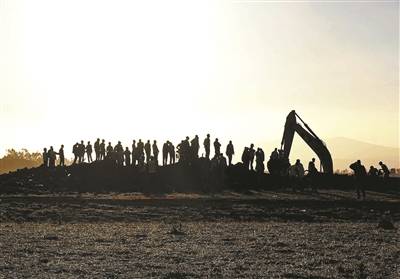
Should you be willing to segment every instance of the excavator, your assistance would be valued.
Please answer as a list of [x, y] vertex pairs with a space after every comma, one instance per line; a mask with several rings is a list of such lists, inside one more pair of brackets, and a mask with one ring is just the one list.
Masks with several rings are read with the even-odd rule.
[[[286, 175], [290, 166], [289, 157], [291, 150], [295, 131], [300, 136], [317, 155], [320, 159], [322, 172], [326, 174], [333, 174], [333, 164], [331, 155], [326, 145], [312, 130], [293, 109], [288, 115], [286, 119], [285, 128], [278, 156], [271, 156], [271, 157], [267, 164], [268, 169], [271, 174], [278, 175]], [[298, 118], [304, 127], [297, 121]]]

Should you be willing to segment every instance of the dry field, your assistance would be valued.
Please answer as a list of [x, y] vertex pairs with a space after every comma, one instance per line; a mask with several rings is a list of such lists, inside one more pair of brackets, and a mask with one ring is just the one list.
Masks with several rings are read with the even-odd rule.
[[397, 196], [370, 193], [370, 201], [356, 203], [348, 192], [323, 192], [319, 196], [271, 192], [243, 195], [232, 193], [210, 197], [195, 195], [173, 195], [155, 198], [138, 195], [72, 195], [38, 197], [26, 196], [0, 196], [0, 278], [255, 278], [400, 278], [400, 231], [379, 229], [377, 224], [382, 213], [388, 210], [398, 225], [399, 219], [399, 201]]

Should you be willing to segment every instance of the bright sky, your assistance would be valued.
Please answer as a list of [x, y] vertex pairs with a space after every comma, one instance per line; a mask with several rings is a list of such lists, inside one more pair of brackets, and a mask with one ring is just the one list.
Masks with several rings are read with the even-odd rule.
[[[135, 138], [178, 141], [187, 135], [191, 137], [198, 133], [201, 139], [207, 132], [221, 139], [223, 146], [232, 138], [239, 154], [244, 145], [253, 142], [260, 144], [281, 139], [285, 119], [290, 110], [296, 109], [322, 139], [342, 136], [387, 146], [399, 147], [399, 1], [393, 1], [178, 1], [26, 0], [0, 0], [0, 153], [11, 147], [38, 150], [45, 146], [65, 144], [69, 152], [73, 143], [81, 139], [94, 141], [98, 137], [129, 144]], [[274, 146], [263, 146], [268, 155]]]

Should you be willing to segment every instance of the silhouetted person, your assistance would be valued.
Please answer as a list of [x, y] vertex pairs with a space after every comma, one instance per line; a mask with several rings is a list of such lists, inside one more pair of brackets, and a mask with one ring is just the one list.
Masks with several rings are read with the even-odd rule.
[[175, 164], [175, 146], [170, 142], [169, 141], [168, 148], [168, 152], [170, 159], [170, 164]]
[[367, 173], [365, 167], [362, 165], [360, 160], [355, 161], [357, 162], [351, 164], [350, 167], [354, 172], [356, 187], [357, 195], [357, 199], [360, 199], [361, 195], [360, 196], [360, 191], [362, 194], [364, 200], [366, 195], [365, 190], [365, 180]]
[[123, 165], [124, 157], [124, 150], [122, 145], [120, 141], [117, 142], [119, 143], [115, 146], [114, 150], [116, 158], [115, 158], [118, 165], [122, 166]]
[[205, 157], [208, 159], [210, 159], [210, 134], [207, 134], [207, 136], [204, 141], [203, 143], [205, 151]]
[[73, 149], [72, 152], [74, 156], [74, 159], [73, 164], [76, 164], [78, 160], [79, 163], [79, 143], [75, 143], [77, 144], [73, 145]]
[[379, 173], [378, 169], [373, 166], [370, 166], [370, 168], [368, 172], [368, 176], [373, 177], [378, 177]]
[[177, 145], [177, 150], [179, 161], [179, 163], [187, 163], [189, 162], [190, 152], [190, 148], [189, 137], [186, 137], [184, 141], [183, 139], [180, 144]]
[[88, 161], [90, 164], [93, 160], [92, 159], [92, 146], [89, 140], [86, 147], [86, 152]]
[[84, 162], [85, 146], [83, 139], [79, 145], [79, 163], [83, 163]]
[[315, 158], [312, 158], [308, 165], [308, 173], [307, 177], [308, 177], [310, 181], [310, 185], [313, 191], [316, 192], [317, 192], [317, 177], [319, 172], [315, 166]]
[[275, 160], [279, 159], [279, 155], [278, 150], [276, 147], [272, 153], [271, 152], [270, 158], [271, 160]]
[[136, 166], [136, 162], [138, 159], [138, 153], [137, 149], [136, 142], [137, 141], [133, 140], [132, 145], [132, 153], [131, 151], [132, 157], [132, 166]]
[[106, 155], [106, 153], [105, 140], [103, 139], [100, 145], [100, 160], [104, 160]]
[[59, 166], [65, 166], [65, 162], [64, 149], [64, 145], [61, 145], [61, 146], [58, 153], [59, 157]]
[[106, 156], [108, 160], [112, 160], [113, 158], [113, 151], [114, 151], [112, 146], [111, 143], [112, 142], [109, 142], [106, 149]]
[[112, 150], [111, 153], [111, 162], [113, 162], [113, 163], [118, 165], [118, 153], [117, 149], [118, 149], [117, 145], [115, 145]]
[[221, 145], [218, 140], [218, 138], [216, 138], [214, 142], [215, 156], [219, 156], [220, 152], [221, 154], [220, 149]]
[[265, 167], [264, 163], [265, 157], [264, 151], [260, 148], [258, 148], [255, 155], [256, 157], [256, 167], [255, 169], [257, 173], [264, 173]]
[[94, 144], [95, 160], [96, 161], [98, 161], [100, 158], [100, 140], [98, 137]]
[[249, 167], [249, 148], [247, 147], [245, 147], [243, 151], [241, 159], [244, 166], [244, 167], [248, 169]]
[[44, 167], [48, 167], [49, 166], [48, 161], [49, 161], [48, 159], [48, 155], [47, 148], [44, 148], [43, 151], [42, 155], [43, 159], [43, 165]]
[[150, 159], [151, 153], [151, 147], [150, 140], [148, 140], [144, 146], [144, 148], [146, 156], [146, 163], [148, 163]]
[[138, 166], [142, 169], [144, 166], [145, 161], [144, 148], [144, 144], [140, 138], [139, 141], [137, 143], [137, 154]]
[[130, 166], [131, 162], [131, 152], [127, 146], [124, 152], [125, 162], [125, 164], [126, 166]]
[[[140, 138], [137, 144], [137, 159], [139, 164], [140, 164], [142, 159], [143, 159], [143, 165], [144, 163], [144, 144]], [[141, 166], [143, 166], [142, 164]]]
[[308, 167], [308, 171], [310, 175], [314, 175], [318, 174], [318, 171], [316, 167], [315, 166], [315, 158], [311, 158], [313, 159], [309, 162]]
[[294, 165], [295, 167], [296, 177], [301, 178], [304, 176], [304, 171], [305, 173], [303, 165], [299, 159], [297, 159], [295, 165]]
[[56, 153], [54, 151], [52, 146], [51, 146], [47, 153], [48, 161], [48, 165], [50, 168], [54, 168], [55, 167], [56, 159]]
[[304, 168], [302, 164], [299, 159], [297, 159], [295, 164], [290, 166], [290, 164], [289, 163], [288, 173], [289, 181], [293, 189], [293, 191], [296, 191], [296, 189], [302, 190], [304, 189], [303, 184], [302, 178], [304, 177]]
[[226, 148], [226, 154], [228, 158], [229, 167], [230, 166], [232, 165], [232, 158], [234, 154], [234, 147], [231, 140], [230, 142], [229, 140], [229, 143]]
[[383, 172], [383, 176], [384, 178], [388, 178], [390, 174], [389, 168], [381, 161], [380, 163], [379, 161], [380, 168], [381, 166], [381, 171]]
[[199, 157], [198, 154], [200, 146], [199, 143], [199, 138], [197, 134], [192, 140], [191, 143], [191, 148], [193, 156], [193, 158], [197, 158]]
[[166, 141], [163, 145], [162, 150], [163, 164], [162, 162], [163, 166], [166, 165], [167, 165], [168, 161], [168, 152], [169, 154], [168, 149], [169, 141]]
[[184, 161], [188, 162], [190, 159], [191, 155], [190, 146], [189, 138], [188, 136], [185, 138], [186, 139], [182, 141], [180, 150], [181, 154], [180, 153], [183, 162]]
[[183, 140], [178, 144], [177, 145], [176, 149], [177, 155], [178, 160], [179, 158], [179, 162], [180, 162], [184, 161], [184, 157], [183, 150], [184, 140]]
[[255, 155], [254, 144], [251, 144], [249, 150], [249, 168], [250, 170], [254, 170], [253, 165]]
[[140, 152], [142, 153], [138, 153], [138, 166], [141, 168], [143, 168], [145, 163], [145, 157], [144, 152]]
[[159, 151], [156, 140], [154, 140], [153, 143], [152, 147], [154, 159], [157, 165], [158, 165], [158, 159]]

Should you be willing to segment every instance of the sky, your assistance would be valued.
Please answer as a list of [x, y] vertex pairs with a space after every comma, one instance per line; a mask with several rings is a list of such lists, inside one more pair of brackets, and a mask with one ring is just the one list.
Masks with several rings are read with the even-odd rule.
[[126, 146], [134, 139], [157, 139], [160, 143], [168, 139], [176, 143], [186, 136], [200, 135], [201, 140], [207, 133], [219, 138], [224, 147], [230, 139], [235, 143], [237, 155], [247, 145], [253, 142], [269, 153], [280, 141], [286, 116], [294, 108], [322, 139], [345, 137], [380, 145], [399, 147], [399, 1], [168, 1], [38, 0], [34, 1], [0, 0], [0, 154], [10, 147], [40, 150], [44, 147], [66, 145], [67, 157], [74, 142], [82, 140], [94, 140], [99, 137], [114, 142], [121, 140]]

